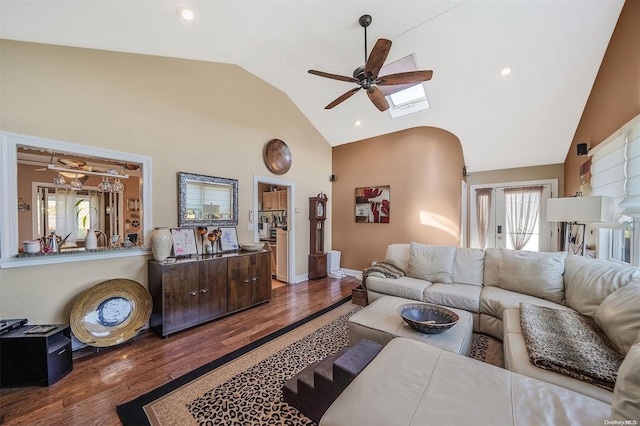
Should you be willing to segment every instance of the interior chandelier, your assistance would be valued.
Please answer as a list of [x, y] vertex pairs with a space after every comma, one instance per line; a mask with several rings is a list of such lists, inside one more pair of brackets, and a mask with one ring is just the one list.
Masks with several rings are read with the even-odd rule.
[[[57, 187], [68, 187], [72, 190], [76, 191], [81, 190], [90, 175], [95, 175], [104, 177], [98, 185], [98, 191], [106, 193], [121, 193], [126, 189], [120, 179], [127, 179], [130, 175], [119, 173], [114, 169], [110, 169], [105, 172], [85, 171], [81, 173], [74, 169], [65, 168], [54, 164], [49, 164], [47, 169], [58, 171], [58, 175], [53, 180], [53, 184]], [[68, 184], [64, 177], [72, 179]]]

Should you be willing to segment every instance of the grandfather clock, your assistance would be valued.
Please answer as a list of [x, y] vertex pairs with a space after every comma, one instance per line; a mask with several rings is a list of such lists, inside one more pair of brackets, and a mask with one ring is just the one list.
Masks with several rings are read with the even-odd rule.
[[310, 242], [310, 252], [308, 262], [308, 277], [313, 280], [325, 277], [327, 274], [327, 256], [324, 250], [324, 224], [326, 217], [326, 204], [328, 199], [326, 195], [321, 192], [317, 197], [309, 197]]

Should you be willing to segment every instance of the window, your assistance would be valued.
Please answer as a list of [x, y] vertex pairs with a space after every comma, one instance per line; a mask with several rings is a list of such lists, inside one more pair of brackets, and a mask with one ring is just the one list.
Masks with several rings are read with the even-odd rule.
[[[379, 90], [385, 95], [390, 106], [388, 111], [393, 119], [424, 111], [429, 110], [430, 106], [423, 83], [412, 85], [379, 86]], [[417, 63], [413, 54], [383, 66], [378, 74], [382, 76], [402, 72], [417, 71]]]
[[[38, 203], [37, 185], [33, 186], [33, 182], [52, 182], [53, 177], [41, 178], [48, 175], [46, 171], [49, 167], [42, 167], [42, 162], [37, 161], [31, 162], [30, 169], [35, 175], [26, 180], [20, 178], [19, 168], [30, 162], [30, 158], [22, 158], [26, 153], [37, 156], [48, 155], [50, 160], [52, 153], [64, 154], [67, 158], [80, 158], [88, 161], [97, 160], [138, 168], [135, 172], [126, 172], [137, 175], [136, 184], [129, 182], [129, 186], [136, 186], [138, 194], [135, 198], [140, 200], [136, 221], [136, 230], [144, 245], [144, 235], [152, 229], [151, 218], [151, 161], [150, 157], [65, 142], [0, 131], [0, 216], [2, 220], [0, 224], [0, 268], [5, 268], [80, 261], [109, 257], [124, 257], [134, 255], [146, 255], [147, 251], [143, 246], [126, 250], [115, 250], [57, 256], [36, 256], [17, 258], [22, 241], [38, 237], [40, 232], [49, 231], [50, 223], [45, 226], [44, 222], [52, 220], [49, 215], [43, 215], [41, 219], [34, 220], [32, 214], [18, 209], [18, 198], [31, 199], [32, 210], [37, 209]], [[127, 238], [126, 229], [132, 226], [123, 215], [124, 203], [115, 204], [116, 208], [109, 211], [110, 218], [105, 217], [105, 229], [101, 229], [108, 235], [119, 234]], [[80, 174], [87, 174], [108, 180], [113, 174], [109, 170], [105, 173], [92, 169], [79, 173], [74, 171], [72, 181], [78, 180]], [[86, 233], [84, 228], [75, 229], [81, 240]], [[122, 194], [110, 193], [109, 197], [122, 197]], [[52, 199], [47, 195], [46, 202]], [[75, 219], [74, 215], [66, 215]], [[83, 189], [88, 189], [82, 183]], [[27, 190], [27, 195], [21, 195]]]
[[631, 255], [631, 244], [634, 226], [634, 222], [633, 218], [622, 216], [622, 229], [608, 231], [612, 234], [610, 235], [611, 247], [611, 258], [622, 262], [632, 264]]
[[33, 220], [37, 235], [44, 236], [54, 234], [64, 236], [69, 235], [66, 241], [72, 243], [84, 240], [89, 229], [100, 230], [105, 229], [105, 208], [97, 190], [88, 190], [72, 191], [55, 187], [51, 185], [46, 185], [34, 183], [37, 200], [37, 209], [32, 210]]
[[630, 264], [636, 266], [640, 266], [640, 240], [637, 236], [640, 228], [640, 116], [637, 116], [589, 152], [592, 161], [590, 183], [593, 195], [606, 195], [614, 198], [614, 219], [612, 223], [599, 226], [598, 243], [601, 247], [598, 251], [601, 258]]

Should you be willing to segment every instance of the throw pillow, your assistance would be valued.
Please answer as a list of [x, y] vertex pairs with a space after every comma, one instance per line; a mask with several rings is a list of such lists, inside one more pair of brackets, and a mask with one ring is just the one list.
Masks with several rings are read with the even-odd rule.
[[[631, 347], [618, 371], [611, 407], [611, 417], [616, 420], [633, 421], [638, 421], [640, 418], [640, 368], [637, 367], [640, 365], [640, 343], [637, 343]], [[635, 423], [626, 423], [630, 425]]]
[[563, 279], [565, 252], [536, 252], [501, 249], [498, 282], [501, 288], [537, 297], [560, 304], [564, 304], [564, 288]]
[[407, 276], [422, 279], [434, 283], [443, 283], [448, 284], [452, 282], [452, 273], [456, 247], [433, 246], [412, 242], [410, 244], [410, 252], [408, 270]]
[[452, 280], [455, 283], [482, 286], [483, 282], [484, 268], [484, 262], [485, 254], [484, 250], [473, 248], [456, 248], [455, 253]]
[[623, 287], [610, 294], [600, 305], [595, 314], [595, 319], [596, 323], [600, 328], [622, 353], [627, 353], [633, 344], [640, 331], [640, 282], [634, 282]]
[[500, 259], [500, 255], [501, 251], [499, 248], [485, 248], [484, 271], [484, 277], [483, 286], [499, 286], [498, 279]]
[[408, 267], [410, 254], [410, 244], [406, 243], [397, 243], [395, 244], [391, 244], [387, 246], [385, 258], [385, 262], [392, 264], [400, 269], [406, 273], [408, 271]]

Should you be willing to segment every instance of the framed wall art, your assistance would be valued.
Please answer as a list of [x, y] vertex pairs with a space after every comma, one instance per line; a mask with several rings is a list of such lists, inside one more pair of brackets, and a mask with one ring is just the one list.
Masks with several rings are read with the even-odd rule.
[[389, 223], [390, 217], [390, 186], [375, 186], [356, 188], [355, 195], [355, 218], [357, 223]]
[[239, 246], [237, 232], [236, 227], [220, 227], [221, 234], [220, 239], [220, 244], [222, 252], [231, 251], [235, 251], [239, 250]]
[[197, 256], [197, 250], [195, 228], [171, 228], [171, 232], [173, 240], [173, 249], [175, 257], [189, 256], [196, 254]]

